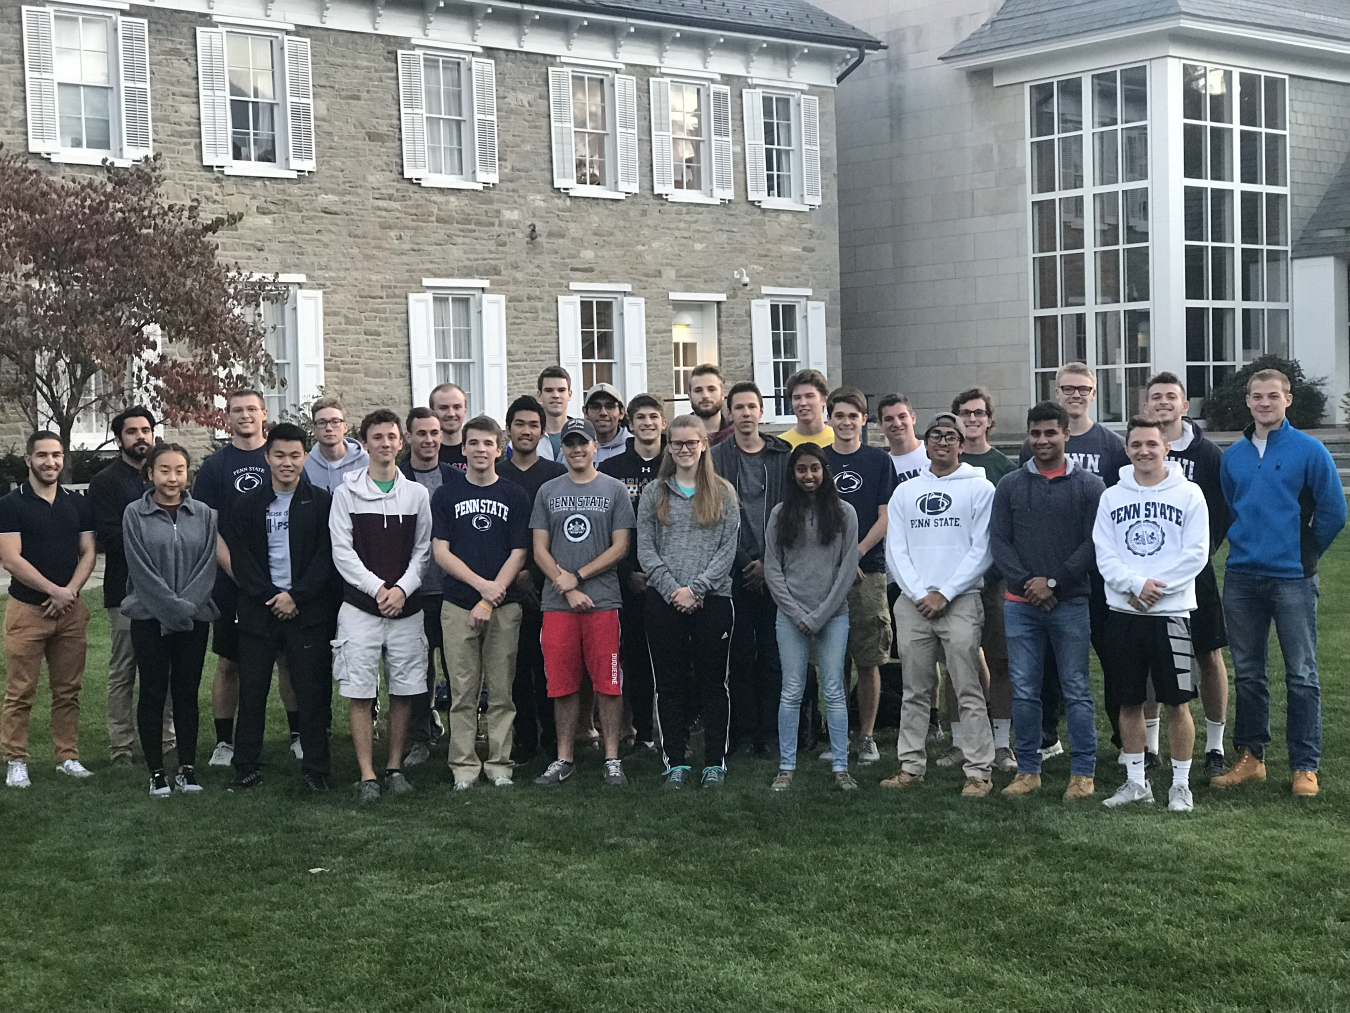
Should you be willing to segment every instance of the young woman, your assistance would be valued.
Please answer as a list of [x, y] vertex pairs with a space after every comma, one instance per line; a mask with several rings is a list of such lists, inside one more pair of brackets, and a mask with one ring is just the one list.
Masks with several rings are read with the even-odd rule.
[[702, 419], [686, 414], [674, 420], [658, 476], [643, 489], [637, 516], [638, 560], [647, 580], [644, 619], [657, 692], [657, 718], [666, 765], [664, 788], [682, 789], [689, 779], [688, 740], [696, 702], [700, 705], [705, 734], [703, 788], [720, 788], [724, 782], [728, 732], [727, 662], [733, 619], [731, 572], [737, 548], [740, 512], [733, 486], [715, 474]]
[[121, 608], [131, 622], [131, 634], [141, 681], [137, 715], [142, 747], [150, 773], [150, 796], [167, 797], [171, 790], [164, 770], [160, 726], [166, 695], [172, 694], [180, 765], [173, 783], [181, 792], [201, 792], [195, 773], [198, 731], [198, 693], [211, 622], [220, 614], [211, 597], [216, 575], [217, 522], [213, 511], [188, 493], [189, 454], [181, 445], [160, 443], [150, 451], [143, 471], [152, 488], [139, 500], [128, 505], [122, 519], [128, 568], [127, 593]]
[[837, 492], [823, 449], [805, 442], [791, 452], [782, 500], [771, 512], [765, 535], [765, 580], [778, 609], [776, 629], [782, 668], [782, 690], [779, 708], [780, 769], [771, 786], [780, 792], [791, 784], [795, 770], [800, 710], [811, 646], [815, 644], [820, 683], [826, 703], [828, 728], [836, 783], [842, 790], [856, 790], [858, 785], [848, 772], [848, 722], [844, 668], [849, 626], [847, 597], [858, 575], [858, 528], [856, 514]]

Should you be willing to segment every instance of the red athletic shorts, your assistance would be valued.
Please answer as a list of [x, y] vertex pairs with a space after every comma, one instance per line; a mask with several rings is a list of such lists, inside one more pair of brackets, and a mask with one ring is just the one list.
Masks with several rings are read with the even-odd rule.
[[547, 693], [550, 698], [566, 696], [579, 691], [584, 672], [589, 673], [594, 692], [618, 697], [622, 691], [622, 674], [619, 657], [620, 645], [620, 626], [618, 610], [599, 610], [584, 613], [549, 611], [544, 612], [541, 639], [547, 682]]

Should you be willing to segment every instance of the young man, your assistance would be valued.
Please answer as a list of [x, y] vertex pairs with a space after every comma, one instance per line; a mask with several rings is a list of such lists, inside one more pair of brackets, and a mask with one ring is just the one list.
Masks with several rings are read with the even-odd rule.
[[395, 463], [403, 442], [399, 417], [388, 409], [378, 409], [363, 418], [359, 433], [371, 461], [366, 469], [350, 474], [334, 496], [330, 519], [333, 562], [344, 583], [344, 601], [339, 611], [333, 665], [339, 694], [350, 701], [349, 717], [353, 744], [361, 774], [356, 796], [362, 802], [378, 800], [382, 791], [373, 767], [373, 705], [377, 696], [380, 663], [383, 656], [390, 697], [389, 749], [384, 788], [399, 795], [413, 790], [401, 769], [412, 698], [426, 692], [427, 644], [419, 590], [431, 542], [430, 500], [425, 488], [400, 473]]
[[316, 400], [311, 407], [311, 419], [316, 440], [305, 463], [305, 476], [310, 484], [331, 494], [339, 487], [347, 474], [368, 465], [368, 456], [359, 442], [349, 437], [343, 404], [338, 398], [326, 397]]
[[[413, 697], [409, 728], [410, 749], [404, 760], [404, 767], [420, 765], [428, 760], [434, 742], [443, 735], [434, 708], [437, 674], [436, 654], [441, 654], [443, 672], [448, 684], [448, 668], [446, 664], [441, 622], [443, 579], [442, 569], [430, 555], [423, 570], [420, 592], [423, 603], [424, 627], [428, 642], [427, 677], [427, 692]], [[399, 465], [402, 474], [425, 488], [431, 498], [444, 485], [451, 484], [464, 474], [455, 466], [441, 461], [439, 456], [443, 438], [443, 428], [439, 418], [430, 409], [417, 407], [411, 410], [406, 418], [407, 439], [411, 454]]]
[[624, 406], [617, 389], [608, 383], [596, 383], [586, 394], [583, 411], [586, 419], [591, 422], [597, 435], [598, 445], [595, 461], [597, 465], [612, 457], [617, 456], [625, 451], [630, 435], [629, 431], [623, 426], [624, 416]]
[[[647, 580], [638, 561], [636, 537], [630, 539], [628, 555], [618, 568], [623, 597], [623, 606], [620, 613], [622, 632], [621, 643], [625, 702], [630, 718], [635, 742], [648, 749], [655, 749], [653, 720], [655, 684], [643, 617]], [[623, 482], [629, 493], [631, 506], [636, 514], [642, 490], [657, 476], [664, 450], [666, 422], [660, 401], [648, 394], [639, 394], [628, 403], [627, 412], [633, 434], [624, 453], [606, 460], [597, 467], [600, 472]]]
[[[98, 549], [105, 554], [103, 599], [110, 630], [107, 719], [110, 759], [115, 766], [130, 765], [137, 733], [133, 695], [138, 671], [130, 631], [130, 621], [121, 613], [120, 604], [126, 593], [127, 565], [123, 542], [123, 516], [126, 506], [141, 499], [148, 486], [141, 473], [144, 462], [155, 441], [155, 419], [148, 409], [139, 406], [126, 409], [111, 420], [111, 429], [119, 452], [117, 457], [91, 479], [87, 496], [92, 511]], [[171, 700], [166, 700], [163, 724], [163, 748], [166, 753], [175, 747]]]
[[1021, 469], [1006, 476], [996, 489], [990, 525], [990, 541], [994, 563], [1007, 581], [1004, 606], [1015, 724], [1019, 732], [1016, 747], [1018, 774], [1003, 793], [1022, 796], [1040, 788], [1041, 689], [1046, 655], [1053, 650], [1066, 703], [1071, 744], [1071, 776], [1065, 799], [1089, 798], [1094, 792], [1096, 733], [1088, 674], [1089, 619], [1088, 614], [1089, 574], [1094, 554], [1092, 536], [1098, 502], [1104, 488], [1101, 479], [1065, 456], [1070, 424], [1068, 413], [1058, 404], [1043, 401], [1027, 412], [1028, 441], [1034, 455]]
[[737, 556], [733, 569], [733, 603], [736, 616], [730, 650], [730, 736], [733, 752], [748, 749], [760, 756], [776, 755], [778, 744], [777, 717], [782, 678], [776, 633], [777, 609], [764, 580], [765, 531], [769, 516], [780, 500], [792, 447], [778, 437], [762, 437], [758, 429], [763, 416], [763, 397], [754, 382], [745, 381], [732, 385], [728, 397], [735, 435], [711, 450], [715, 471], [735, 487], [740, 507]]
[[428, 406], [442, 424], [442, 440], [439, 450], [439, 461], [464, 470], [467, 466], [462, 450], [462, 427], [467, 411], [467, 398], [462, 388], [452, 383], [443, 383], [434, 388], [429, 396]]
[[936, 691], [936, 667], [940, 647], [960, 709], [952, 717], [963, 726], [964, 797], [983, 798], [991, 792], [994, 746], [980, 674], [980, 645], [983, 608], [979, 589], [991, 561], [988, 528], [995, 488], [978, 469], [959, 461], [963, 436], [956, 416], [945, 413], [935, 416], [924, 434], [931, 465], [891, 498], [885, 545], [886, 562], [903, 594], [895, 607], [896, 634], [903, 666], [910, 678], [905, 679], [897, 747], [899, 770], [881, 784], [887, 788], [905, 788], [924, 779], [927, 761], [925, 747], [931, 701]]
[[1230, 772], [1210, 781], [1211, 786], [1224, 788], [1265, 779], [1264, 751], [1270, 740], [1267, 662], [1270, 624], [1275, 624], [1286, 673], [1288, 758], [1294, 796], [1315, 797], [1321, 749], [1320, 689], [1316, 655], [1317, 562], [1346, 523], [1346, 501], [1334, 461], [1322, 442], [1291, 427], [1285, 415], [1293, 399], [1288, 378], [1277, 370], [1261, 370], [1249, 378], [1246, 401], [1254, 421], [1222, 456], [1221, 481], [1231, 518], [1223, 600], [1229, 631], [1237, 696], [1234, 739], [1239, 755]]
[[272, 668], [284, 654], [298, 709], [302, 775], [310, 792], [328, 791], [332, 679], [331, 650], [342, 593], [333, 564], [329, 528], [331, 497], [306, 479], [308, 439], [303, 429], [291, 423], [280, 423], [271, 430], [263, 447], [271, 481], [242, 495], [231, 509], [224, 534], [238, 587], [239, 655], [239, 704], [233, 761], [236, 774], [228, 790], [240, 794], [260, 785], [262, 778], [260, 761]]
[[791, 448], [808, 441], [824, 448], [834, 443], [834, 433], [826, 421], [828, 386], [825, 376], [818, 370], [808, 368], [797, 371], [790, 376], [784, 386], [784, 391], [796, 420], [795, 425], [780, 436]]
[[[432, 497], [433, 551], [437, 565], [446, 573], [441, 620], [449, 678], [449, 760], [457, 792], [471, 788], [484, 772], [495, 787], [511, 787], [514, 708], [512, 697], [522, 609], [516, 579], [523, 566], [530, 542], [529, 520], [532, 504], [521, 485], [499, 479], [494, 466], [502, 450], [502, 431], [494, 420], [480, 415], [463, 426], [463, 448], [468, 466], [463, 480], [443, 484]], [[486, 763], [479, 759], [476, 749], [480, 695], [485, 687], [489, 698], [485, 718], [488, 752]]]
[[544, 587], [542, 643], [550, 695], [555, 705], [558, 757], [535, 782], [545, 787], [560, 784], [573, 774], [573, 741], [579, 714], [580, 687], [583, 676], [588, 674], [598, 699], [605, 753], [604, 784], [620, 788], [628, 783], [618, 754], [622, 704], [622, 674], [619, 657], [621, 592], [615, 567], [626, 555], [636, 522], [627, 491], [620, 481], [599, 473], [593, 463], [599, 440], [590, 420], [570, 420], [563, 428], [562, 445], [569, 473], [543, 485], [535, 501], [531, 519], [535, 559], [549, 583]]
[[852, 506], [859, 520], [859, 579], [849, 594], [848, 654], [858, 672], [857, 695], [859, 719], [858, 760], [863, 765], [873, 763], [880, 759], [873, 732], [880, 698], [880, 667], [888, 658], [892, 633], [886, 590], [887, 583], [885, 549], [889, 502], [898, 482], [887, 452], [860, 444], [869, 411], [865, 395], [855, 387], [839, 387], [828, 396], [828, 416], [835, 439], [826, 452], [836, 487], [843, 499]]
[[[1200, 695], [1206, 719], [1205, 770], [1213, 778], [1227, 771], [1223, 744], [1228, 698], [1228, 678], [1222, 650], [1229, 642], [1212, 556], [1226, 539], [1229, 517], [1220, 478], [1222, 452], [1187, 415], [1189, 405], [1184, 387], [1177, 375], [1163, 371], [1148, 380], [1142, 414], [1157, 422], [1169, 447], [1167, 459], [1179, 463], [1185, 477], [1200, 486], [1209, 514], [1211, 558], [1194, 582], [1197, 605], [1190, 617], [1192, 644], [1200, 670]], [[1144, 708], [1150, 751], [1158, 753], [1158, 706], [1154, 703]]]
[[719, 368], [710, 362], [695, 367], [691, 375], [688, 395], [692, 412], [703, 421], [710, 447], [715, 446], [730, 437], [735, 429], [725, 410], [725, 381]]
[[96, 554], [93, 514], [86, 499], [59, 486], [65, 459], [62, 439], [50, 431], [37, 431], [27, 438], [25, 460], [29, 472], [24, 483], [0, 499], [0, 565], [11, 574], [5, 622], [5, 647], [9, 676], [0, 713], [0, 749], [7, 762], [6, 786], [16, 788], [29, 788], [28, 749], [30, 714], [44, 657], [47, 665], [51, 697], [51, 736], [57, 771], [79, 779], [92, 776], [79, 760], [79, 698], [86, 661], [88, 609], [78, 595], [94, 569]]
[[544, 439], [539, 442], [537, 452], [540, 459], [562, 464], [561, 443], [561, 430], [569, 419], [568, 412], [572, 396], [571, 377], [567, 370], [559, 365], [548, 366], [540, 373], [537, 384], [538, 400], [544, 411]]
[[903, 483], [915, 477], [928, 466], [927, 448], [915, 435], [916, 416], [906, 396], [896, 393], [881, 398], [878, 408], [878, 416], [883, 434], [888, 441], [889, 453], [899, 483]]
[[1191, 811], [1194, 803], [1188, 780], [1195, 735], [1188, 702], [1196, 696], [1190, 615], [1196, 607], [1195, 578], [1208, 563], [1210, 537], [1208, 511], [1200, 487], [1186, 479], [1179, 464], [1166, 460], [1169, 447], [1158, 421], [1136, 416], [1127, 424], [1126, 447], [1132, 466], [1122, 470], [1119, 483], [1101, 495], [1093, 529], [1096, 561], [1105, 583], [1109, 609], [1105, 623], [1106, 654], [1102, 657], [1105, 686], [1119, 706], [1119, 723], [1127, 780], [1104, 804], [1111, 809], [1134, 803], [1152, 803], [1153, 795], [1145, 775], [1146, 729], [1144, 711], [1150, 680], [1158, 701], [1169, 709], [1169, 747], [1173, 771], [1168, 808], [1173, 811]]
[[[552, 704], [549, 699], [540, 637], [542, 629], [541, 595], [545, 579], [530, 551], [515, 582], [521, 593], [522, 616], [515, 677], [512, 694], [516, 712], [513, 754], [519, 761], [531, 758], [539, 749], [551, 753], [557, 748]], [[549, 443], [544, 433], [546, 411], [536, 398], [524, 396], [512, 402], [506, 417], [511, 444], [512, 456], [497, 463], [499, 477], [515, 482], [524, 489], [532, 509], [539, 490], [545, 483], [566, 473], [566, 466], [538, 456]]]

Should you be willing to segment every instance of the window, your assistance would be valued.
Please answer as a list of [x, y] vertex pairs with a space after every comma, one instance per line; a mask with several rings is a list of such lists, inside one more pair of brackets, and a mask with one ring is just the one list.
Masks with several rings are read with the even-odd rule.
[[230, 119], [231, 127], [231, 157], [237, 161], [277, 163], [277, 131], [280, 118], [278, 111], [275, 50], [278, 46], [272, 37], [228, 32], [226, 36]]
[[439, 52], [406, 51], [398, 53], [404, 175], [427, 187], [478, 189], [498, 183], [497, 129], [494, 62]]
[[428, 55], [423, 58], [428, 160], [428, 170], [432, 175], [464, 176], [465, 107], [464, 103], [463, 60]]
[[803, 290], [764, 289], [767, 299], [751, 301], [752, 347], [755, 379], [765, 399], [765, 421], [788, 421], [793, 417], [785, 381], [801, 368], [814, 368], [827, 373], [825, 306], [823, 302], [808, 301], [806, 296], [781, 297], [777, 293], [807, 292]]
[[465, 295], [438, 295], [433, 297], [433, 327], [436, 376], [436, 384], [454, 383], [463, 390], [472, 415], [481, 412], [481, 383], [476, 381], [476, 363], [482, 358], [473, 324], [472, 297]]
[[577, 195], [611, 197], [620, 197], [638, 190], [636, 82], [634, 77], [597, 70], [549, 67], [550, 100], [555, 186]]
[[[264, 347], [274, 363], [275, 382], [268, 385], [262, 376], [257, 379], [270, 419], [275, 422], [317, 395], [323, 384], [322, 291], [301, 289], [298, 283], [290, 283], [281, 298], [264, 300], [252, 310], [253, 319], [261, 325], [264, 333]], [[283, 281], [302, 277], [282, 275]]]
[[505, 297], [486, 293], [488, 282], [450, 279], [423, 279], [423, 284], [434, 291], [409, 294], [409, 340], [413, 405], [427, 405], [432, 388], [444, 383], [454, 383], [465, 392], [469, 417], [485, 413], [503, 423], [507, 405]]
[[1031, 85], [1029, 90], [1032, 276], [1032, 357], [1036, 400], [1053, 399], [1055, 372], [1065, 362], [1082, 361], [1095, 368], [1098, 378], [1097, 421], [1121, 424], [1137, 409], [1152, 359], [1151, 308], [1149, 109], [1147, 68], [1140, 66]]
[[769, 307], [770, 313], [770, 333], [772, 345], [773, 381], [772, 394], [764, 393], [774, 399], [777, 407], [776, 414], [783, 415], [792, 414], [786, 387], [786, 380], [800, 368], [800, 335], [799, 306], [794, 303], [771, 302]]
[[613, 299], [581, 298], [580, 302], [581, 338], [582, 387], [587, 389], [599, 382], [614, 384], [617, 363], [615, 325], [615, 304]]
[[731, 134], [731, 95], [729, 87], [655, 77], [650, 79], [653, 171], [654, 192], [673, 201], [692, 203], [718, 203], [734, 198]]
[[705, 127], [705, 113], [702, 87], [674, 81], [670, 87], [670, 102], [672, 133], [672, 172], [674, 189], [689, 191], [703, 191], [706, 158]]
[[1182, 64], [1182, 85], [1185, 265], [1187, 387], [1193, 399], [1202, 399], [1245, 363], [1267, 353], [1289, 354], [1289, 211], [1287, 117], [1287, 81], [1283, 78], [1197, 64]]
[[122, 165], [151, 154], [148, 36], [145, 20], [56, 8], [26, 7], [22, 9], [29, 138], [29, 150], [60, 162], [97, 164], [107, 157]]
[[801, 210], [821, 204], [819, 100], [814, 96], [746, 88], [742, 93], [746, 147], [747, 190], [751, 200], [770, 208]]
[[793, 164], [795, 149], [791, 97], [784, 95], [764, 94], [762, 98], [766, 185], [767, 197], [792, 200], [795, 196]]
[[609, 158], [610, 136], [608, 122], [606, 96], [606, 79], [602, 76], [576, 73], [571, 76], [575, 162], [575, 180], [576, 184], [603, 187], [608, 181], [607, 165]]
[[572, 283], [572, 295], [559, 297], [559, 362], [573, 378], [574, 398], [570, 414], [581, 415], [583, 393], [597, 382], [609, 383], [617, 388], [625, 400], [648, 390], [645, 310], [645, 299], [624, 294], [631, 288], [627, 284]]

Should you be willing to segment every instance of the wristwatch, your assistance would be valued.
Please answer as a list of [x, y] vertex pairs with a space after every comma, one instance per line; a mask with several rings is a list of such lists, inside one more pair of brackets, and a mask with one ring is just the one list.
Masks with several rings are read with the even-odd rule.
[[1057, 585], [1057, 581], [1053, 578], [1048, 578], [1046, 582], [1048, 587], [1053, 590]]

